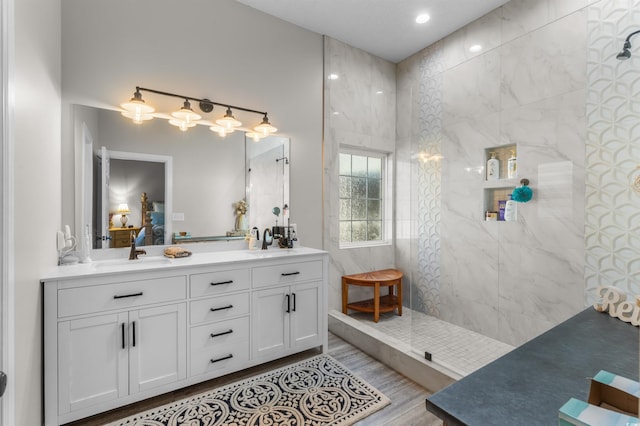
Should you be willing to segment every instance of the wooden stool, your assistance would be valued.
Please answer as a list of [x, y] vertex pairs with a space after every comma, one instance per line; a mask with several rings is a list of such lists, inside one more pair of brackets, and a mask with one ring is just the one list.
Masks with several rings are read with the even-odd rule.
[[[361, 312], [369, 312], [374, 314], [374, 322], [378, 323], [381, 312], [391, 312], [397, 309], [398, 315], [402, 317], [402, 272], [395, 269], [386, 269], [377, 271], [350, 275], [346, 275], [342, 277], [342, 313], [347, 314], [349, 308]], [[352, 303], [348, 303], [348, 286], [350, 285], [373, 287], [374, 291], [373, 299], [366, 300]], [[384, 296], [380, 295], [380, 286], [388, 286], [388, 295]], [[394, 295], [394, 285], [396, 288], [396, 295]]]

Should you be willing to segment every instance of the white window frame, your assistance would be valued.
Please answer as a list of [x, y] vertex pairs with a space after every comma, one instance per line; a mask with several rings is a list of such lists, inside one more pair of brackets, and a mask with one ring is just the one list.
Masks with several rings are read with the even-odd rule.
[[[381, 199], [381, 205], [382, 239], [371, 241], [344, 242], [340, 240], [340, 233], [338, 230], [339, 249], [346, 249], [364, 247], [370, 247], [391, 245], [393, 241], [393, 197], [392, 186], [393, 180], [393, 154], [389, 152], [345, 145], [340, 145], [338, 159], [338, 186], [340, 178], [340, 154], [347, 154], [379, 158], [382, 160]], [[338, 229], [340, 226], [340, 192], [338, 187]]]

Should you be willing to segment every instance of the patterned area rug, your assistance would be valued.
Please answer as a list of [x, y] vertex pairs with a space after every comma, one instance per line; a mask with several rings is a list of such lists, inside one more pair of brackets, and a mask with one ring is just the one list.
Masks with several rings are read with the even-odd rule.
[[268, 373], [244, 380], [115, 422], [110, 426], [217, 426], [221, 425], [248, 426], [268, 425], [273, 426], [344, 426], [353, 424], [390, 403], [389, 399], [363, 380], [355, 376], [337, 361], [328, 355], [320, 355]]

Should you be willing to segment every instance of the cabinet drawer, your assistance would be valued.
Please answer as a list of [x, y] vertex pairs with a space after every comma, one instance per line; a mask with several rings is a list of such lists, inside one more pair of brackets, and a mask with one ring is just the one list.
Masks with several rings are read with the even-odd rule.
[[300, 262], [278, 265], [253, 268], [253, 287], [256, 288], [279, 284], [290, 284], [298, 282], [316, 280], [322, 280], [323, 266], [322, 261], [310, 261], [308, 262]]
[[249, 317], [243, 317], [195, 327], [191, 328], [191, 354], [190, 375], [196, 375], [218, 371], [242, 368], [249, 360]]
[[115, 283], [58, 290], [58, 317], [64, 317], [117, 309], [123, 309], [156, 303], [178, 300], [186, 298], [186, 276], [170, 277]]
[[205, 374], [217, 373], [216, 376], [224, 374], [228, 372], [235, 371], [245, 367], [249, 360], [249, 339], [237, 341], [225, 346], [218, 346], [202, 348], [191, 351], [190, 376]]
[[249, 317], [238, 318], [199, 326], [191, 328], [191, 351], [221, 347], [227, 348], [235, 342], [249, 339]]
[[249, 314], [249, 292], [230, 295], [224, 295], [191, 302], [190, 305], [190, 316], [191, 324], [195, 324], [214, 321], [218, 321], [237, 316]]
[[194, 274], [190, 276], [190, 296], [194, 298], [218, 294], [226, 292], [245, 290], [249, 289], [250, 279], [249, 269], [236, 269], [238, 270], [217, 271], [208, 273]]

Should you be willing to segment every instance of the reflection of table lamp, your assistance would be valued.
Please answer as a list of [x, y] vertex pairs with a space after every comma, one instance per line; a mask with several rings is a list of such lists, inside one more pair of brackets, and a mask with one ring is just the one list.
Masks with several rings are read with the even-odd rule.
[[121, 214], [120, 220], [123, 228], [127, 226], [126, 225], [128, 219], [125, 213], [129, 213], [130, 211], [127, 204], [123, 203], [119, 205], [117, 212]]

